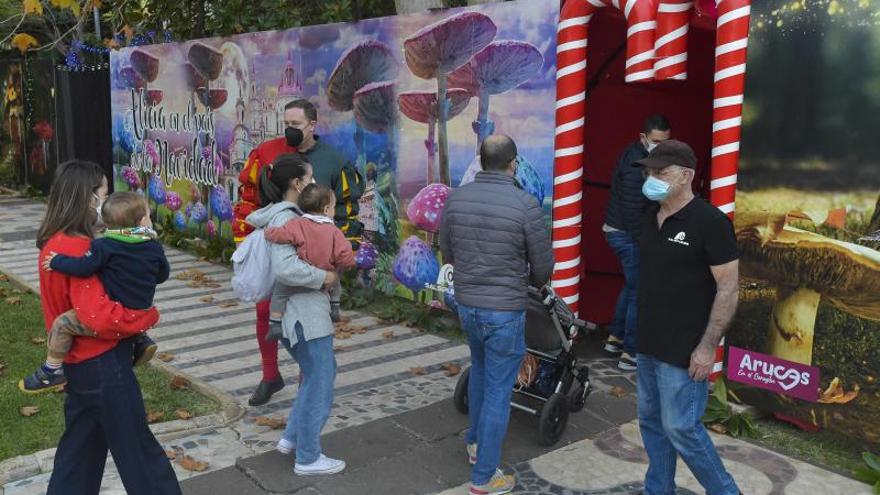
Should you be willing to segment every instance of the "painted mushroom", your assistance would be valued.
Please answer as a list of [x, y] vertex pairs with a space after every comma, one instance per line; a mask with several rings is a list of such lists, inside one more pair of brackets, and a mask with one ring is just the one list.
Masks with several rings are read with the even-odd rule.
[[840, 310], [855, 316], [880, 322], [880, 252], [860, 245], [828, 238], [818, 234], [787, 226], [774, 235], [768, 225], [757, 225], [738, 231], [737, 238], [741, 251], [741, 269], [744, 277], [770, 281], [778, 287], [770, 322], [769, 351], [774, 356], [804, 364], [811, 364], [816, 319], [819, 303], [823, 298]]
[[218, 78], [221, 72], [223, 65], [223, 53], [201, 42], [195, 42], [189, 49], [187, 55], [187, 59], [192, 65], [196, 69], [209, 80], [214, 80]]
[[142, 76], [131, 66], [125, 66], [120, 71], [120, 76], [125, 83], [127, 87], [132, 88], [137, 90], [142, 89], [146, 86], [146, 82]]
[[421, 190], [410, 202], [407, 208], [407, 216], [410, 222], [416, 227], [428, 233], [429, 240], [433, 245], [437, 240], [432, 238], [439, 230], [443, 211], [451, 189], [444, 184], [437, 183], [429, 185]]
[[474, 96], [479, 97], [479, 107], [478, 118], [473, 124], [474, 131], [477, 135], [477, 151], [484, 139], [494, 131], [494, 123], [488, 117], [490, 95], [500, 94], [515, 88], [537, 75], [545, 62], [541, 53], [535, 46], [525, 42], [504, 40], [492, 42], [465, 64], [457, 69], [449, 75], [449, 86], [467, 89]]
[[[348, 49], [340, 58], [330, 76], [327, 83], [326, 94], [329, 106], [337, 111], [344, 112], [353, 110], [355, 93], [372, 83], [395, 79], [399, 75], [400, 66], [391, 49], [383, 43], [373, 40], [366, 40]], [[358, 154], [357, 163], [359, 167], [365, 165], [366, 159], [364, 152], [364, 136], [362, 128], [358, 125], [356, 129], [354, 138]]]
[[[433, 183], [436, 179], [435, 170], [435, 156], [436, 152], [435, 131], [439, 116], [439, 111], [436, 93], [413, 91], [401, 93], [398, 98], [398, 102], [401, 112], [413, 121], [428, 124], [428, 136], [424, 143], [428, 153], [427, 174], [427, 184]], [[472, 95], [465, 89], [456, 88], [448, 91], [447, 96], [448, 113], [446, 117], [450, 120], [461, 113], [467, 106]]]
[[436, 283], [440, 268], [434, 253], [428, 245], [416, 236], [411, 236], [403, 244], [393, 265], [393, 274], [398, 281], [412, 291], [415, 297], [419, 297], [426, 284]]
[[[447, 75], [462, 65], [491, 42], [497, 32], [497, 28], [489, 17], [479, 12], [463, 12], [425, 27], [405, 40], [404, 45], [406, 62], [413, 74], [422, 79], [437, 79], [437, 101], [447, 101]], [[447, 133], [446, 126], [448, 114], [446, 105], [439, 105], [438, 120], [439, 164], [441, 182], [450, 186]]]
[[195, 91], [197, 89], [206, 87], [208, 80], [202, 73], [198, 71], [193, 64], [188, 62], [183, 64], [183, 69], [187, 78], [188, 87], [191, 91]]
[[356, 122], [363, 128], [375, 133], [386, 133], [392, 129], [397, 120], [397, 111], [394, 105], [395, 89], [396, 84], [392, 81], [369, 83], [355, 93], [353, 97], [353, 112]]
[[355, 254], [355, 262], [358, 269], [368, 271], [375, 268], [379, 254], [375, 246], [370, 242], [365, 240], [361, 242], [359, 249]]
[[160, 60], [158, 58], [144, 50], [140, 49], [135, 49], [131, 54], [130, 59], [131, 65], [146, 82], [154, 82], [158, 76]]

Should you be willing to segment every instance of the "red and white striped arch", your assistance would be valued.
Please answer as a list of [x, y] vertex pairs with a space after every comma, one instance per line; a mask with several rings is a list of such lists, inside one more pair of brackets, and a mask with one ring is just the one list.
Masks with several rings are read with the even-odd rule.
[[[622, 10], [627, 22], [627, 54], [625, 80], [629, 82], [687, 78], [687, 37], [693, 5], [692, 0], [567, 0], [563, 6], [558, 27], [556, 125], [553, 206], [553, 246], [556, 263], [552, 284], [560, 296], [577, 312], [580, 298], [581, 244], [583, 169], [585, 165], [584, 134], [586, 103], [588, 28], [591, 17], [598, 9], [611, 6]], [[717, 9], [710, 194], [710, 202], [732, 218], [734, 212], [743, 98], [751, 0], [716, 0]], [[723, 349], [718, 347], [714, 375], [720, 373], [723, 363]]]

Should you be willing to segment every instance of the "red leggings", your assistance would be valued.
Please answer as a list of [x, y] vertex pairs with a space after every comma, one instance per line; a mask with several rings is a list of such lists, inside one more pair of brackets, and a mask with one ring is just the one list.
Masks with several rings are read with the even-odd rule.
[[269, 328], [270, 300], [266, 300], [256, 304], [256, 333], [261, 359], [263, 381], [273, 381], [280, 378], [280, 374], [278, 366], [278, 342], [266, 340]]

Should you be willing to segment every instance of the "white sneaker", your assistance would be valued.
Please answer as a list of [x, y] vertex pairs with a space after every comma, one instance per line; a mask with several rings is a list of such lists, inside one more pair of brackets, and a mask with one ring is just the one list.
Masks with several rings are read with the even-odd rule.
[[477, 461], [477, 443], [467, 444], [466, 448], [470, 465], [475, 465]]
[[327, 475], [339, 473], [345, 469], [346, 465], [344, 461], [327, 457], [325, 455], [321, 454], [317, 460], [311, 464], [303, 465], [296, 462], [294, 471], [296, 475], [306, 476], [315, 475]]
[[618, 356], [624, 352], [623, 345], [623, 341], [612, 335], [610, 335], [606, 341], [604, 348], [606, 352], [615, 356]]
[[294, 443], [287, 440], [282, 437], [276, 445], [276, 450], [281, 453], [285, 455], [289, 455], [294, 451], [296, 447]]

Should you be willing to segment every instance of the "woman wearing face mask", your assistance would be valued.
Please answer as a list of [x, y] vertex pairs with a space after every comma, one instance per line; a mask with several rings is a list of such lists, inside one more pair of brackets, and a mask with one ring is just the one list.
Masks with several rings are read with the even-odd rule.
[[[155, 309], [140, 311], [129, 310], [108, 298], [98, 277], [83, 278], [71, 277], [60, 272], [40, 270], [41, 305], [48, 328], [60, 314], [76, 309], [78, 318], [97, 334], [95, 338], [76, 338], [63, 366], [66, 377], [65, 430], [54, 457], [54, 467], [47, 491], [48, 495], [76, 494], [95, 495], [99, 493], [108, 449], [112, 454], [123, 484], [128, 494], [181, 494], [175, 474], [164, 451], [149, 429], [138, 383], [132, 371], [133, 337], [156, 324], [159, 316]], [[97, 230], [98, 208], [107, 195], [107, 180], [99, 166], [91, 162], [71, 161], [60, 165], [49, 194], [47, 212], [39, 231], [37, 243], [42, 261], [51, 252], [73, 256], [84, 256]]]
[[[286, 454], [296, 450], [295, 473], [301, 475], [336, 474], [345, 468], [345, 462], [327, 457], [321, 451], [320, 434], [332, 408], [336, 363], [333, 348], [334, 327], [330, 317], [330, 302], [323, 288], [336, 284], [338, 277], [335, 271], [325, 271], [310, 265], [298, 258], [295, 247], [290, 244], [270, 244], [272, 269], [276, 284], [274, 298], [281, 294], [288, 297], [282, 320], [282, 344], [299, 365], [302, 381], [287, 423], [287, 427], [276, 449]], [[263, 168], [259, 183], [262, 208], [247, 217], [248, 223], [258, 228], [279, 227], [302, 214], [296, 203], [304, 187], [313, 182], [312, 167], [301, 154], [287, 154], [277, 158], [273, 165]]]

